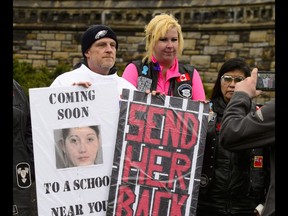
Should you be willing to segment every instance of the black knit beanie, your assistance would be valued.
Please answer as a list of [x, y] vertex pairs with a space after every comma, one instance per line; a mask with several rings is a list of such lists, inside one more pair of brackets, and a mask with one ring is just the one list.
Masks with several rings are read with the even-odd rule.
[[95, 41], [99, 40], [99, 39], [107, 37], [112, 39], [115, 40], [116, 44], [116, 49], [118, 49], [118, 43], [116, 34], [114, 33], [112, 29], [104, 25], [92, 25], [85, 31], [82, 37], [81, 42], [82, 55], [83, 55], [85, 59], [85, 53]]

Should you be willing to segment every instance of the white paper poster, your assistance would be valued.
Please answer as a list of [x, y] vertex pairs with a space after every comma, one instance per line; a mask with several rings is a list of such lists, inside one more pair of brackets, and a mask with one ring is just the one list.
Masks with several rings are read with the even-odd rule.
[[[111, 82], [105, 82], [86, 88], [78, 86], [37, 88], [29, 89], [31, 112], [34, 152], [38, 214], [40, 216], [97, 215], [106, 215], [108, 195], [111, 179], [111, 174], [118, 122], [119, 112], [119, 97], [115, 83]], [[98, 147], [93, 150], [93, 145]], [[98, 142], [94, 145], [95, 140]]]

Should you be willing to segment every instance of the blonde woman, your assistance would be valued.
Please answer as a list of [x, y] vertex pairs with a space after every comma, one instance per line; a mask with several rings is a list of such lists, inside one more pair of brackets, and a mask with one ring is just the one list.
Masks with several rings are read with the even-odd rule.
[[205, 100], [205, 94], [201, 78], [197, 70], [191, 65], [187, 64], [183, 64], [178, 61], [179, 55], [181, 57], [184, 46], [184, 41], [181, 27], [173, 15], [169, 14], [161, 14], [155, 16], [148, 24], [145, 28], [146, 50], [146, 54], [142, 60], [135, 61], [128, 63], [123, 73], [122, 77], [130, 82], [139, 90], [154, 94], [158, 93], [171, 96], [175, 96], [185, 98], [189, 98], [193, 100]]

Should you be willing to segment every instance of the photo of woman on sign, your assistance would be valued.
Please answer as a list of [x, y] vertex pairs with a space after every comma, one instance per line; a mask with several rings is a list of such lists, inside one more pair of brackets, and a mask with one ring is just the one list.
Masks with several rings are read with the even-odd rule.
[[82, 166], [87, 166], [92, 165], [99, 164], [103, 163], [101, 143], [100, 135], [100, 131], [98, 126], [88, 126], [86, 127], [65, 128], [58, 130], [56, 130], [54, 134], [58, 138], [56, 144], [56, 167], [59, 168], [77, 167]]

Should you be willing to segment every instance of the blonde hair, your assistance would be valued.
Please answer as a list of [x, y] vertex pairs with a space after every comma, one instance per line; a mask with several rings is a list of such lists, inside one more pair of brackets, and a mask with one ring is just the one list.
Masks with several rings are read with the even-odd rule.
[[153, 54], [153, 49], [156, 43], [160, 38], [165, 36], [166, 32], [172, 28], [176, 27], [178, 34], [178, 53], [177, 51], [178, 56], [181, 56], [182, 54], [183, 49], [184, 45], [184, 41], [182, 32], [180, 24], [179, 24], [177, 19], [171, 14], [161, 13], [163, 14], [156, 15], [145, 27], [145, 35], [146, 43], [145, 47], [146, 53], [142, 61], [144, 62], [147, 59], [149, 63]]

